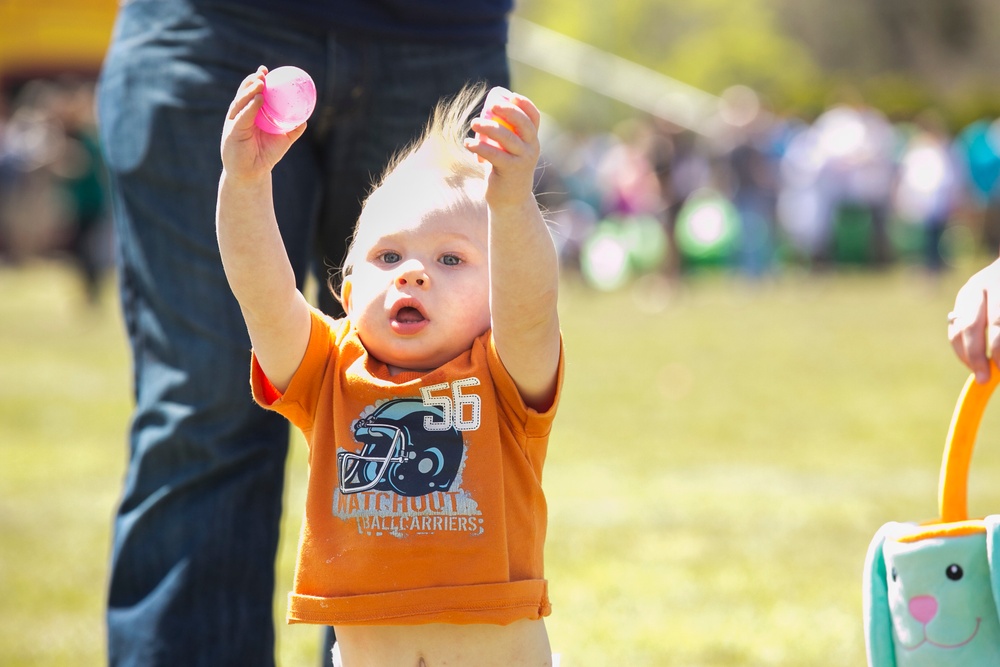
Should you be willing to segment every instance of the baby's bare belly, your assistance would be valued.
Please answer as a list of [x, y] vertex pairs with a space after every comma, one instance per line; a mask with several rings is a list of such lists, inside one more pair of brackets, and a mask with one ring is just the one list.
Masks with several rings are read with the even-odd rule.
[[549, 667], [552, 663], [551, 650], [543, 621], [521, 620], [505, 626], [493, 625], [453, 625], [435, 624], [408, 626], [337, 626], [336, 633], [344, 667], [442, 667]]

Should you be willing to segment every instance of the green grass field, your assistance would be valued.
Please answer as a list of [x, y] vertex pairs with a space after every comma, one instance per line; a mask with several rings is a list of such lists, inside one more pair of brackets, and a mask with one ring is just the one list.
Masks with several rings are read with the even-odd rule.
[[[555, 611], [546, 624], [564, 666], [850, 666], [863, 665], [860, 572], [868, 542], [883, 521], [933, 518], [941, 449], [956, 397], [966, 376], [945, 340], [945, 314], [962, 279], [980, 260], [968, 261], [936, 284], [912, 270], [813, 276], [791, 271], [771, 284], [751, 286], [720, 276], [703, 276], [667, 295], [643, 287], [608, 295], [591, 293], [568, 279], [563, 290], [562, 314], [568, 360], [566, 386], [545, 472], [551, 514], [546, 566]], [[102, 610], [111, 522], [125, 461], [124, 431], [130, 408], [130, 365], [112, 286], [99, 312], [84, 309], [73, 275], [58, 264], [38, 263], [0, 273], [0, 665], [101, 665], [104, 643]], [[317, 665], [318, 633], [314, 627], [283, 625], [285, 592], [289, 589], [305, 472], [304, 447], [297, 445], [290, 460], [286, 518], [275, 601], [281, 666]], [[1000, 510], [1000, 450], [1000, 409], [988, 409], [973, 470], [970, 508], [977, 516]]]

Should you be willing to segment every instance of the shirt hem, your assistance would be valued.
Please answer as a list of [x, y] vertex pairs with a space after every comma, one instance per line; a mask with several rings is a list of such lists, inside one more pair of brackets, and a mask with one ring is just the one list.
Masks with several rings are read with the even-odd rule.
[[289, 593], [288, 623], [306, 623], [332, 625], [412, 625], [433, 623], [506, 625], [519, 620], [537, 620], [551, 613], [546, 580], [541, 579], [505, 583], [439, 587], [338, 597], [321, 597]]

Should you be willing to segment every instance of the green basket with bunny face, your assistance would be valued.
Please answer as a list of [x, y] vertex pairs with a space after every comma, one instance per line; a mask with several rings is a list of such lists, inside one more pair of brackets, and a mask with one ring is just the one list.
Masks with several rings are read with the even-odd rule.
[[863, 577], [864, 627], [869, 667], [1000, 667], [1000, 623], [997, 604], [1000, 594], [1000, 514], [970, 520], [967, 508], [967, 483], [974, 443], [986, 405], [1000, 379], [1000, 369], [994, 367], [989, 383], [979, 385], [971, 376], [963, 388], [954, 412], [943, 455], [938, 493], [940, 518], [922, 523], [887, 522], [876, 534], [868, 550]]

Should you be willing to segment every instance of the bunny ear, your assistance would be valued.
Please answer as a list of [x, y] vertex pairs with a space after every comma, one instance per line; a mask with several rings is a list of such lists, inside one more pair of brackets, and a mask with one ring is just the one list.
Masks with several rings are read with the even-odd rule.
[[984, 520], [986, 531], [986, 537], [987, 555], [990, 572], [990, 579], [992, 588], [994, 604], [1000, 617], [1000, 515], [988, 515]]
[[863, 612], [866, 649], [869, 667], [895, 667], [896, 663], [892, 631], [892, 625], [888, 597], [888, 589], [885, 563], [883, 553], [883, 547], [887, 533], [898, 529], [899, 523], [891, 522], [882, 526], [871, 541], [865, 560], [863, 575]]

